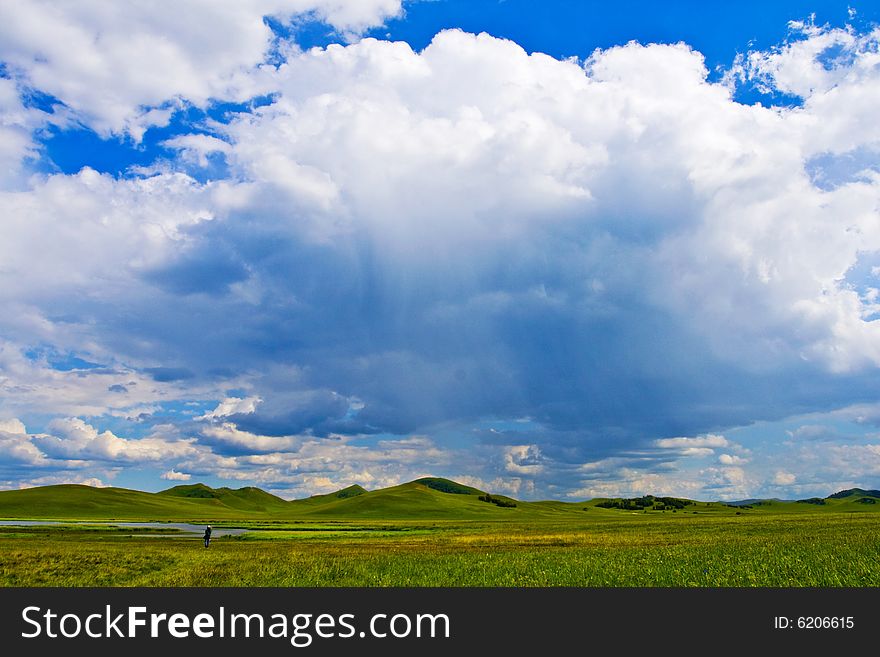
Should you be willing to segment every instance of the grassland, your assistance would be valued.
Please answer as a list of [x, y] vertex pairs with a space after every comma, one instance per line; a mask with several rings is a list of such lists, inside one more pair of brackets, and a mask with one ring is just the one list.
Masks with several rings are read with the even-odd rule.
[[[811, 503], [765, 501], [740, 507], [701, 502], [673, 510], [603, 508], [603, 499], [578, 504], [518, 502], [514, 508], [479, 500], [480, 491], [447, 492], [421, 483], [367, 493], [355, 490], [296, 503], [270, 500], [253, 491], [238, 492], [188, 487], [163, 496], [169, 503], [145, 498], [150, 514], [136, 516], [132, 506], [125, 507], [125, 492], [110, 497], [119, 503], [111, 512], [125, 518], [141, 520], [210, 518], [215, 522], [253, 529], [244, 535], [217, 539], [206, 551], [196, 535], [150, 536], [150, 532], [89, 524], [0, 528], [0, 584], [7, 586], [667, 586], [880, 587], [880, 513], [864, 491]], [[110, 513], [88, 505], [95, 500], [90, 491], [82, 491], [69, 505], [50, 507], [54, 517], [105, 519]], [[0, 516], [8, 517], [22, 497], [4, 501], [0, 492]], [[218, 499], [237, 493], [231, 503], [247, 508], [236, 510]], [[33, 518], [35, 506], [21, 508]]]
[[412, 521], [359, 525], [357, 530], [347, 530], [350, 523], [269, 529], [214, 541], [210, 549], [204, 549], [197, 537], [154, 538], [131, 532], [64, 527], [0, 529], [0, 583], [7, 586], [597, 586], [880, 586], [880, 514], [828, 514], [679, 517], [629, 517], [610, 511], [605, 517], [575, 522], [505, 522], [423, 523]]

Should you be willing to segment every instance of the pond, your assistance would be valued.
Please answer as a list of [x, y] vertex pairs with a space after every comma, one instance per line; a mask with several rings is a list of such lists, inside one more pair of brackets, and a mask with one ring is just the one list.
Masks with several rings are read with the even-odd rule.
[[[0, 526], [57, 526], [61, 525], [72, 526], [80, 525], [85, 526], [108, 526], [124, 528], [167, 530], [172, 529], [178, 531], [173, 536], [178, 536], [182, 533], [202, 536], [206, 526], [186, 523], [162, 522], [131, 522], [97, 521], [66, 522], [60, 521], [25, 520], [0, 520]], [[234, 536], [241, 535], [249, 530], [241, 528], [212, 527], [212, 538], [217, 538], [225, 536]]]

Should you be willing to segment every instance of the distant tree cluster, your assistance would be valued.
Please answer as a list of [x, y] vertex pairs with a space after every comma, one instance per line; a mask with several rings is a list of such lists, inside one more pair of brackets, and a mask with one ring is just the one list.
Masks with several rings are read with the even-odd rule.
[[494, 504], [502, 508], [514, 508], [518, 505], [516, 503], [505, 499], [493, 496], [487, 493], [488, 494], [480, 495], [478, 499], [481, 501]]
[[817, 505], [826, 505], [826, 499], [815, 497], [806, 499], [798, 500], [797, 503], [803, 503]]
[[669, 497], [655, 497], [651, 495], [647, 495], [642, 497], [608, 500], [598, 503], [596, 506], [603, 508], [613, 508], [625, 510], [644, 510], [648, 509], [661, 511], [682, 509], [689, 505], [695, 504], [694, 502], [677, 498]]

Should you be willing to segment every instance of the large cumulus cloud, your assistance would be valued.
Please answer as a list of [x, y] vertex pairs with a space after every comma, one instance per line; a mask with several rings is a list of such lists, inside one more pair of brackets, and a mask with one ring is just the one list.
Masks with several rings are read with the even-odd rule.
[[[703, 474], [731, 496], [753, 487], [743, 454], [714, 454], [721, 442], [672, 451], [662, 440], [691, 440], [749, 422], [870, 402], [880, 360], [875, 259], [880, 248], [878, 139], [869, 111], [880, 89], [876, 35], [806, 28], [802, 39], [766, 53], [751, 53], [722, 83], [709, 82], [702, 56], [684, 44], [617, 46], [574, 62], [524, 52], [516, 43], [454, 30], [440, 33], [424, 51], [374, 39], [283, 55], [278, 65], [256, 68], [268, 47], [261, 27], [235, 62], [217, 63], [203, 88], [183, 80], [130, 96], [102, 114], [72, 90], [40, 82], [41, 69], [19, 52], [20, 67], [103, 131], [122, 131], [144, 119], [137, 109], [179, 96], [199, 103], [214, 95], [233, 70], [254, 84], [241, 93], [271, 93], [271, 103], [210, 126], [211, 136], [182, 134], [165, 143], [182, 155], [139, 176], [117, 179], [90, 171], [35, 179], [26, 189], [0, 195], [3, 265], [1, 295], [15, 313], [0, 319], [9, 354], [38, 341], [64, 351], [89, 354], [106, 368], [81, 378], [102, 376], [115, 409], [132, 388], [110, 371], [152, 380], [154, 394], [131, 399], [131, 405], [192, 397], [221, 403], [187, 429], [212, 450], [227, 475], [249, 458], [265, 461], [325, 437], [430, 434], [490, 455], [496, 470], [467, 475], [565, 482], [569, 490], [602, 490], [594, 463], [630, 482], [655, 482], [676, 458], [719, 458]], [[730, 85], [737, 75], [803, 98], [799, 107], [775, 108], [734, 102]], [[203, 183], [190, 176], [209, 156], [225, 159], [226, 179]], [[334, 22], [343, 30], [397, 10], [395, 3], [376, 3], [369, 17]], [[834, 158], [850, 156], [862, 165], [845, 176]], [[517, 422], [500, 433], [481, 430], [485, 421]], [[816, 177], [820, 166], [835, 170], [833, 184]], [[21, 376], [51, 377], [24, 363]], [[822, 60], [831, 44], [846, 56]]]
[[[526, 53], [510, 42], [452, 31], [439, 34], [424, 52], [375, 40], [307, 52], [278, 69], [279, 100], [224, 127], [229, 162], [243, 181], [241, 206], [230, 218], [254, 217], [282, 243], [270, 264], [297, 302], [290, 312], [292, 347], [307, 366], [304, 377], [363, 399], [361, 419], [405, 431], [425, 422], [527, 414], [550, 426], [619, 427], [651, 433], [693, 433], [731, 423], [854, 394], [824, 372], [868, 377], [878, 362], [876, 326], [865, 318], [874, 306], [844, 279], [859, 258], [878, 250], [876, 181], [858, 178], [829, 192], [816, 187], [804, 168], [816, 141], [803, 112], [737, 104], [725, 85], [708, 83], [701, 56], [685, 46], [627, 46], [596, 53], [582, 65]], [[871, 94], [877, 78], [863, 74], [852, 79], [853, 92]], [[790, 392], [792, 380], [815, 380]], [[858, 54], [847, 66], [864, 68]]]

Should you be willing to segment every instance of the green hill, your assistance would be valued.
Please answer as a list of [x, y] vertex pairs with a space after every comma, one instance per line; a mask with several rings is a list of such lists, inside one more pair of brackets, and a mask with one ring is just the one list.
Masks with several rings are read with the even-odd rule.
[[180, 485], [160, 492], [155, 495], [169, 497], [182, 498], [193, 501], [199, 500], [215, 500], [224, 506], [245, 511], [260, 511], [269, 512], [286, 508], [290, 502], [255, 487], [247, 487], [238, 489], [222, 488], [214, 489], [203, 484], [199, 483], [191, 485]]
[[876, 490], [865, 490], [858, 488], [854, 488], [841, 491], [828, 496], [828, 499], [844, 499], [854, 497], [880, 498], [880, 491]]
[[347, 519], [496, 520], [583, 516], [585, 511], [595, 514], [660, 513], [734, 515], [761, 513], [871, 512], [880, 510], [880, 491], [853, 489], [838, 492], [825, 498], [812, 498], [796, 501], [768, 500], [749, 500], [745, 503], [703, 502], [671, 497], [602, 498], [576, 503], [556, 501], [524, 502], [502, 495], [492, 494], [443, 478], [427, 477], [393, 487], [369, 491], [356, 484], [332, 493], [288, 501], [257, 488], [212, 488], [200, 483], [175, 486], [156, 494], [119, 488], [95, 488], [79, 485], [61, 485], [0, 492], [0, 518], [103, 520], [232, 521]]
[[318, 506], [335, 501], [355, 497], [367, 493], [366, 489], [356, 484], [332, 493], [312, 496], [303, 500], [296, 500], [290, 503], [301, 506]]
[[423, 479], [396, 486], [363, 493], [357, 496], [331, 501], [309, 510], [308, 515], [325, 517], [391, 519], [423, 518], [428, 519], [456, 519], [496, 517], [499, 512], [498, 507], [479, 500], [482, 491], [446, 480]]
[[432, 477], [426, 477], [415, 480], [411, 483], [424, 485], [428, 488], [441, 492], [450, 494], [479, 495], [484, 492], [475, 488], [460, 484], [449, 479]]
[[0, 518], [62, 519], [173, 520], [234, 517], [234, 511], [216, 499], [184, 499], [119, 488], [96, 488], [79, 485], [57, 485], [10, 491], [0, 491]]
[[428, 477], [390, 488], [368, 491], [356, 484], [335, 492], [292, 501], [287, 501], [256, 488], [212, 488], [200, 483], [175, 486], [156, 494], [117, 488], [94, 488], [76, 485], [52, 486], [12, 491], [0, 491], [0, 518], [147, 520], [241, 520], [352, 519], [509, 519], [582, 512], [580, 506], [562, 502], [520, 502], [505, 496], [493, 495], [448, 479]]
[[365, 492], [350, 498], [330, 500], [324, 495], [320, 505], [313, 504], [312, 499], [293, 501], [291, 505], [302, 510], [303, 515], [316, 518], [348, 519], [483, 520], [506, 520], [513, 519], [528, 520], [532, 518], [583, 515], [583, 504], [568, 503], [559, 501], [523, 502], [506, 496], [492, 494], [443, 478], [427, 477], [393, 487]]
[[96, 488], [79, 485], [63, 485], [40, 487], [11, 491], [0, 491], [0, 518], [64, 519], [163, 520], [215, 520], [269, 517], [288, 508], [290, 503], [257, 488], [244, 488], [236, 490], [225, 488], [215, 489], [199, 484], [180, 486], [158, 493], [149, 493], [119, 488]]
[[201, 483], [189, 485], [179, 485], [157, 493], [163, 495], [186, 498], [197, 499], [217, 499], [218, 495], [217, 491]]

